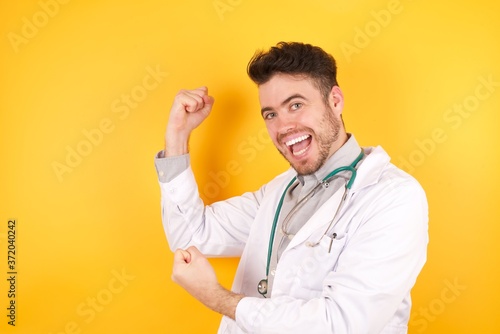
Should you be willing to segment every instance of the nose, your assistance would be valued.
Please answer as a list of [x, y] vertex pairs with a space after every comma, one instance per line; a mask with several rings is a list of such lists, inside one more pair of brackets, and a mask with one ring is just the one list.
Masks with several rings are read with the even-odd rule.
[[285, 134], [297, 128], [297, 123], [294, 117], [287, 113], [283, 113], [279, 115], [277, 125], [277, 129], [278, 133], [283, 134]]

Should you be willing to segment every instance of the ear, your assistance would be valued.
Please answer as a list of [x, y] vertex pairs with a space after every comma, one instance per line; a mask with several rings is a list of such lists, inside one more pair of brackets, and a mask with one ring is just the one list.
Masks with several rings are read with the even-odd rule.
[[330, 106], [336, 115], [339, 116], [341, 115], [344, 105], [344, 99], [343, 94], [339, 86], [336, 85], [332, 87], [332, 88], [329, 95], [329, 100]]

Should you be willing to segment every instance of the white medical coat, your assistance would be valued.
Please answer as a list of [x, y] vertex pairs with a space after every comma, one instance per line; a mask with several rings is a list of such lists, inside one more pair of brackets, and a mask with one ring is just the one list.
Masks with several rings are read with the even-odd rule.
[[[357, 176], [340, 214], [340, 218], [328, 236], [322, 237], [339, 204], [343, 188], [319, 208], [295, 236], [283, 253], [277, 266], [271, 270], [274, 280], [271, 298], [261, 298], [257, 291], [257, 284], [265, 275], [269, 238], [273, 219], [279, 199], [288, 183], [295, 175], [295, 171], [290, 169], [256, 191], [205, 206], [200, 198], [191, 167], [168, 183], [160, 183], [162, 194], [162, 218], [171, 250], [195, 245], [207, 256], [241, 256], [232, 290], [247, 295], [239, 303], [236, 310], [236, 322], [224, 316], [218, 333], [352, 333], [357, 334], [372, 333], [395, 334], [406, 333], [411, 304], [410, 291], [426, 260], [428, 211], [425, 193], [416, 180], [390, 163], [390, 158], [381, 147], [364, 149], [367, 156], [357, 170]], [[314, 248], [309, 245], [320, 240], [320, 244]], [[334, 241], [330, 236], [336, 233]]]

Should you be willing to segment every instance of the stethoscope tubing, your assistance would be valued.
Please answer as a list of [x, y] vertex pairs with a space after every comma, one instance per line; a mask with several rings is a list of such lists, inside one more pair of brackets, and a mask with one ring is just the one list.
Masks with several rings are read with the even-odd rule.
[[[361, 151], [357, 158], [348, 166], [339, 167], [331, 172], [326, 176], [323, 179], [313, 190], [294, 206], [291, 211], [296, 211], [297, 206], [301, 207], [305, 199], [309, 197], [310, 194], [316, 191], [317, 187], [328, 183], [334, 176], [343, 171], [351, 171], [351, 176], [345, 186], [344, 193], [339, 206], [334, 215], [325, 232], [317, 243], [309, 243], [308, 246], [313, 247], [318, 246], [321, 240], [333, 226], [336, 221], [337, 216], [343, 207], [348, 194], [356, 178], [357, 174], [356, 167], [359, 162], [364, 156], [364, 152], [361, 148]], [[270, 235], [267, 258], [266, 271], [266, 278], [260, 281], [258, 285], [258, 291], [262, 296], [266, 298], [265, 294], [267, 293], [267, 282], [268, 280], [274, 240], [276, 229], [279, 217], [286, 193], [290, 187], [297, 179], [296, 175], [287, 185], [280, 198], [274, 217]], [[289, 214], [286, 218], [288, 218]]]

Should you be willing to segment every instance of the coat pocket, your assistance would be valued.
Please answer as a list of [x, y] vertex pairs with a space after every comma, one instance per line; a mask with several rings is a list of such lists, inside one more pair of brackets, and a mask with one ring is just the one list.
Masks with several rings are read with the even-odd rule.
[[348, 237], [344, 234], [333, 237], [324, 235], [319, 242], [310, 240], [300, 247], [301, 255], [297, 272], [297, 276], [303, 288], [310, 290], [319, 291], [323, 291], [323, 283], [329, 273], [336, 270], [339, 258], [344, 248], [347, 238]]

